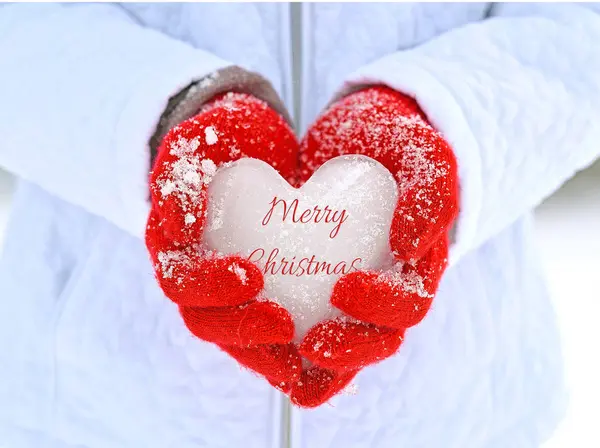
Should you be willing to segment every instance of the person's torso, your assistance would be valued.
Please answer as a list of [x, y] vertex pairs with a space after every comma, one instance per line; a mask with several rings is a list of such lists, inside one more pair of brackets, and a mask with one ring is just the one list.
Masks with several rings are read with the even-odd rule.
[[[310, 412], [291, 408], [286, 397], [211, 345], [193, 338], [184, 327], [174, 305], [166, 299], [156, 284], [143, 242], [109, 224], [26, 183], [19, 191], [0, 268], [1, 295], [19, 297], [0, 318], [0, 337], [14, 340], [13, 350], [0, 354], [8, 372], [0, 394], [15, 402], [11, 410], [0, 406], [0, 432], [17, 430], [1, 426], [5, 420], [20, 426], [22, 440], [37, 440], [40, 447], [211, 447], [303, 448], [362, 447], [458, 448], [533, 447], [554, 419], [561, 388], [558, 344], [551, 307], [529, 241], [531, 221], [525, 217], [448, 270], [429, 314], [421, 324], [410, 330], [397, 356], [362, 371], [355, 381], [356, 393], [334, 398], [330, 403]], [[269, 77], [303, 130], [327, 102], [349, 72], [388, 53], [412, 47], [453, 28], [484, 17], [487, 5], [375, 4], [304, 4], [291, 7], [287, 4], [183, 4], [139, 5], [124, 5], [137, 21]]]

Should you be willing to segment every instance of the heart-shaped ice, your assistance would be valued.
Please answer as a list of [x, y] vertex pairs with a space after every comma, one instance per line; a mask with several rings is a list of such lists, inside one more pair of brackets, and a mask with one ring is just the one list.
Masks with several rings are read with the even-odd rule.
[[329, 300], [334, 283], [339, 277], [352, 271], [389, 268], [393, 261], [389, 241], [389, 231], [398, 196], [396, 181], [385, 167], [371, 158], [353, 155], [334, 158], [323, 164], [301, 188], [296, 189], [283, 179], [275, 169], [261, 160], [246, 158], [219, 168], [209, 186], [207, 220], [203, 238], [206, 247], [222, 254], [239, 254], [250, 259], [262, 270], [265, 280], [263, 296], [285, 307], [292, 315], [296, 328], [297, 343], [314, 324], [337, 315]]

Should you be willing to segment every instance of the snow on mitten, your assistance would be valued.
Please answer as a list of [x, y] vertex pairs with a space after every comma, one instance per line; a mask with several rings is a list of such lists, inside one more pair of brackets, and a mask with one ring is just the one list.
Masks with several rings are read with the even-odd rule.
[[283, 177], [294, 183], [296, 172], [298, 144], [293, 132], [284, 119], [262, 101], [250, 95], [238, 93], [229, 93], [218, 97], [208, 104], [195, 116], [170, 130], [160, 145], [150, 179], [152, 208], [147, 227], [146, 243], [156, 269], [156, 277], [165, 294], [178, 305], [185, 324], [193, 334], [202, 339], [216, 344], [242, 364], [265, 376], [273, 384], [281, 387], [300, 376], [301, 361], [295, 346], [290, 343], [294, 335], [294, 325], [290, 315], [285, 309], [271, 301], [257, 301], [256, 296], [263, 287], [263, 276], [258, 268], [246, 259], [235, 256], [222, 257], [204, 250], [200, 245], [206, 218], [208, 184], [220, 165], [244, 157], [253, 157], [265, 161], [279, 171]]
[[400, 194], [391, 230], [390, 241], [392, 250], [403, 260], [414, 260], [422, 257], [441, 235], [447, 233], [458, 212], [458, 184], [456, 160], [452, 148], [437, 131], [432, 128], [415, 100], [387, 87], [376, 86], [350, 94], [328, 108], [309, 129], [301, 144], [300, 155], [300, 179], [303, 183], [326, 161], [337, 156], [349, 154], [361, 154], [377, 160], [389, 170], [397, 180]]
[[[378, 160], [393, 174], [398, 183], [399, 195], [390, 232], [390, 244], [396, 260], [395, 266], [387, 272], [353, 272], [339, 279], [332, 292], [331, 303], [353, 319], [337, 319], [320, 323], [308, 332], [299, 348], [301, 354], [316, 365], [337, 373], [337, 377], [350, 376], [358, 369], [388, 357], [397, 351], [402, 342], [405, 329], [417, 324], [428, 311], [447, 262], [448, 232], [458, 213], [458, 182], [456, 160], [451, 148], [441, 135], [432, 128], [414, 100], [387, 87], [377, 86], [353, 93], [330, 106], [308, 130], [300, 148], [300, 182], [306, 181], [321, 164], [334, 157], [347, 154], [362, 154]], [[307, 398], [305, 385], [292, 385], [291, 397], [298, 405], [316, 406], [313, 396]]]

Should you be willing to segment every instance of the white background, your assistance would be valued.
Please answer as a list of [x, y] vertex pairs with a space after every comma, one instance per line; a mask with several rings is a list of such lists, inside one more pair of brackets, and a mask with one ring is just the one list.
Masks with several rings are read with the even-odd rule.
[[544, 257], [547, 276], [549, 281], [562, 334], [562, 339], [568, 385], [570, 390], [570, 403], [567, 415], [552, 439], [542, 448], [575, 448], [600, 447], [599, 405], [600, 401], [600, 183], [600, 161], [593, 166], [579, 174], [537, 209], [537, 238]]
[[[600, 270], [600, 161], [592, 167], [580, 173], [549, 199], [537, 211], [537, 237], [544, 257], [547, 276], [550, 283], [562, 333], [567, 379], [570, 391], [570, 403], [567, 415], [552, 438], [542, 448], [600, 447], [599, 407], [600, 403]], [[3, 237], [10, 204], [12, 181], [6, 173], [0, 171], [0, 244]]]

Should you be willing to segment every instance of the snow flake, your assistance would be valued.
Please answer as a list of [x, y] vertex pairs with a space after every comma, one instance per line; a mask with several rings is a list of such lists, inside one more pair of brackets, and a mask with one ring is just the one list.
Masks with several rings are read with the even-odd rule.
[[229, 267], [228, 270], [236, 275], [240, 281], [242, 285], [246, 285], [248, 280], [247, 273], [247, 271], [236, 263], [232, 263]]
[[218, 137], [213, 126], [207, 126], [204, 131], [206, 144], [211, 145], [215, 145], [218, 141]]
[[185, 223], [186, 225], [190, 225], [196, 222], [196, 217], [191, 213], [187, 213], [185, 216]]
[[157, 254], [158, 262], [160, 270], [164, 278], [172, 278], [174, 269], [177, 264], [184, 264], [187, 260], [186, 256], [180, 251], [162, 251]]
[[403, 263], [396, 263], [393, 268], [380, 274], [378, 278], [380, 281], [387, 282], [392, 285], [398, 286], [405, 292], [417, 295], [422, 298], [433, 298], [433, 294], [430, 294], [427, 290], [424, 283], [425, 279], [415, 270], [412, 269], [406, 272], [402, 271]]
[[203, 159], [200, 164], [205, 177], [204, 183], [209, 183], [212, 178], [215, 174], [217, 170], [217, 166], [216, 165], [212, 160], [207, 158], [208, 159]]

